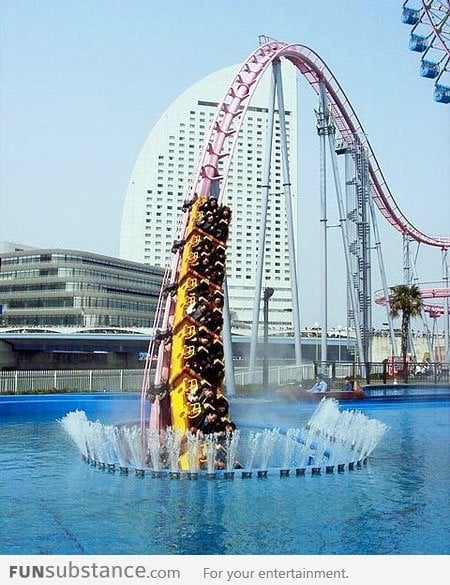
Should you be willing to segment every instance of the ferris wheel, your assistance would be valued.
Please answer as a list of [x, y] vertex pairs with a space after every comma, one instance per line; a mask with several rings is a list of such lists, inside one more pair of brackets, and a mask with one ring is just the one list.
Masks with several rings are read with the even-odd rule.
[[445, 103], [450, 103], [450, 0], [406, 0], [403, 4], [401, 19], [404, 24], [412, 25], [409, 42], [409, 49], [415, 52], [421, 53], [420, 76], [435, 80], [433, 97], [436, 102]]

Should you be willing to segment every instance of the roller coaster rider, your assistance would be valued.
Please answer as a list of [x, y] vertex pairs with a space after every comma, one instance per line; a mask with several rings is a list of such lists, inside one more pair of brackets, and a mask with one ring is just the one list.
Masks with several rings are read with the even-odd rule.
[[206, 383], [204, 384], [200, 394], [196, 393], [188, 395], [188, 400], [191, 402], [190, 415], [191, 430], [200, 430], [203, 434], [220, 433], [224, 432], [228, 425], [233, 424], [227, 417], [229, 410], [229, 405], [227, 400], [221, 393], [214, 390], [214, 388]]

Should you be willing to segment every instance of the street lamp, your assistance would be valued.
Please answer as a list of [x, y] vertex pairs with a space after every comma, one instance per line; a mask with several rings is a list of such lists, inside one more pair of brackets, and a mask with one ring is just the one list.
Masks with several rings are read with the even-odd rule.
[[264, 343], [263, 366], [263, 392], [266, 393], [268, 392], [268, 335], [269, 313], [269, 299], [274, 295], [274, 289], [270, 287], [264, 288], [263, 297], [263, 327]]

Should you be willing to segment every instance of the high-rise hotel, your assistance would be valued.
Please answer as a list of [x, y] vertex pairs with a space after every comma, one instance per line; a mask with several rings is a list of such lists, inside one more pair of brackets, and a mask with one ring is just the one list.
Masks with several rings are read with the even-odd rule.
[[[216, 72], [199, 81], [177, 98], [157, 122], [144, 144], [131, 173], [123, 211], [120, 244], [120, 258], [162, 267], [169, 261], [177, 220], [193, 174], [196, 170], [202, 146], [217, 107], [237, 69], [233, 66]], [[243, 122], [228, 179], [224, 203], [230, 205], [233, 212], [227, 260], [227, 276], [233, 327], [245, 329], [251, 325], [254, 294], [259, 228], [261, 221], [261, 200], [269, 102], [271, 70], [265, 74], [255, 93]], [[272, 159], [263, 287], [274, 287], [275, 293], [271, 301], [270, 324], [272, 329], [284, 331], [292, 328], [291, 295], [283, 184], [280, 131], [278, 117], [276, 113]], [[297, 86], [295, 69], [287, 62], [282, 68], [292, 195], [296, 200], [297, 190]]]

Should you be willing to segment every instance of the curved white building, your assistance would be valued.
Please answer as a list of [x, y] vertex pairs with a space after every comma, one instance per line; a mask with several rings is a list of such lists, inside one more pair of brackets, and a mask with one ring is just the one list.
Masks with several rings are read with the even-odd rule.
[[[218, 103], [222, 98], [237, 68], [232, 66], [209, 75], [192, 86], [177, 98], [165, 112], [151, 131], [140, 152], [131, 174], [123, 210], [120, 243], [120, 258], [163, 267], [168, 262], [178, 216], [192, 176], [196, 170], [205, 135], [213, 118]], [[233, 215], [227, 262], [228, 284], [234, 329], [249, 326], [252, 318], [258, 237], [261, 214], [261, 192], [270, 85], [270, 70], [262, 80], [250, 105], [240, 133], [232, 164], [224, 202], [232, 207]], [[267, 225], [264, 285], [276, 289], [271, 304], [271, 329], [291, 329], [291, 290], [289, 274], [288, 249], [284, 204], [279, 123], [276, 115], [275, 137], [272, 149], [271, 192]], [[295, 69], [288, 63], [282, 64], [287, 131], [290, 151], [291, 189], [293, 196], [297, 196], [297, 86]]]

